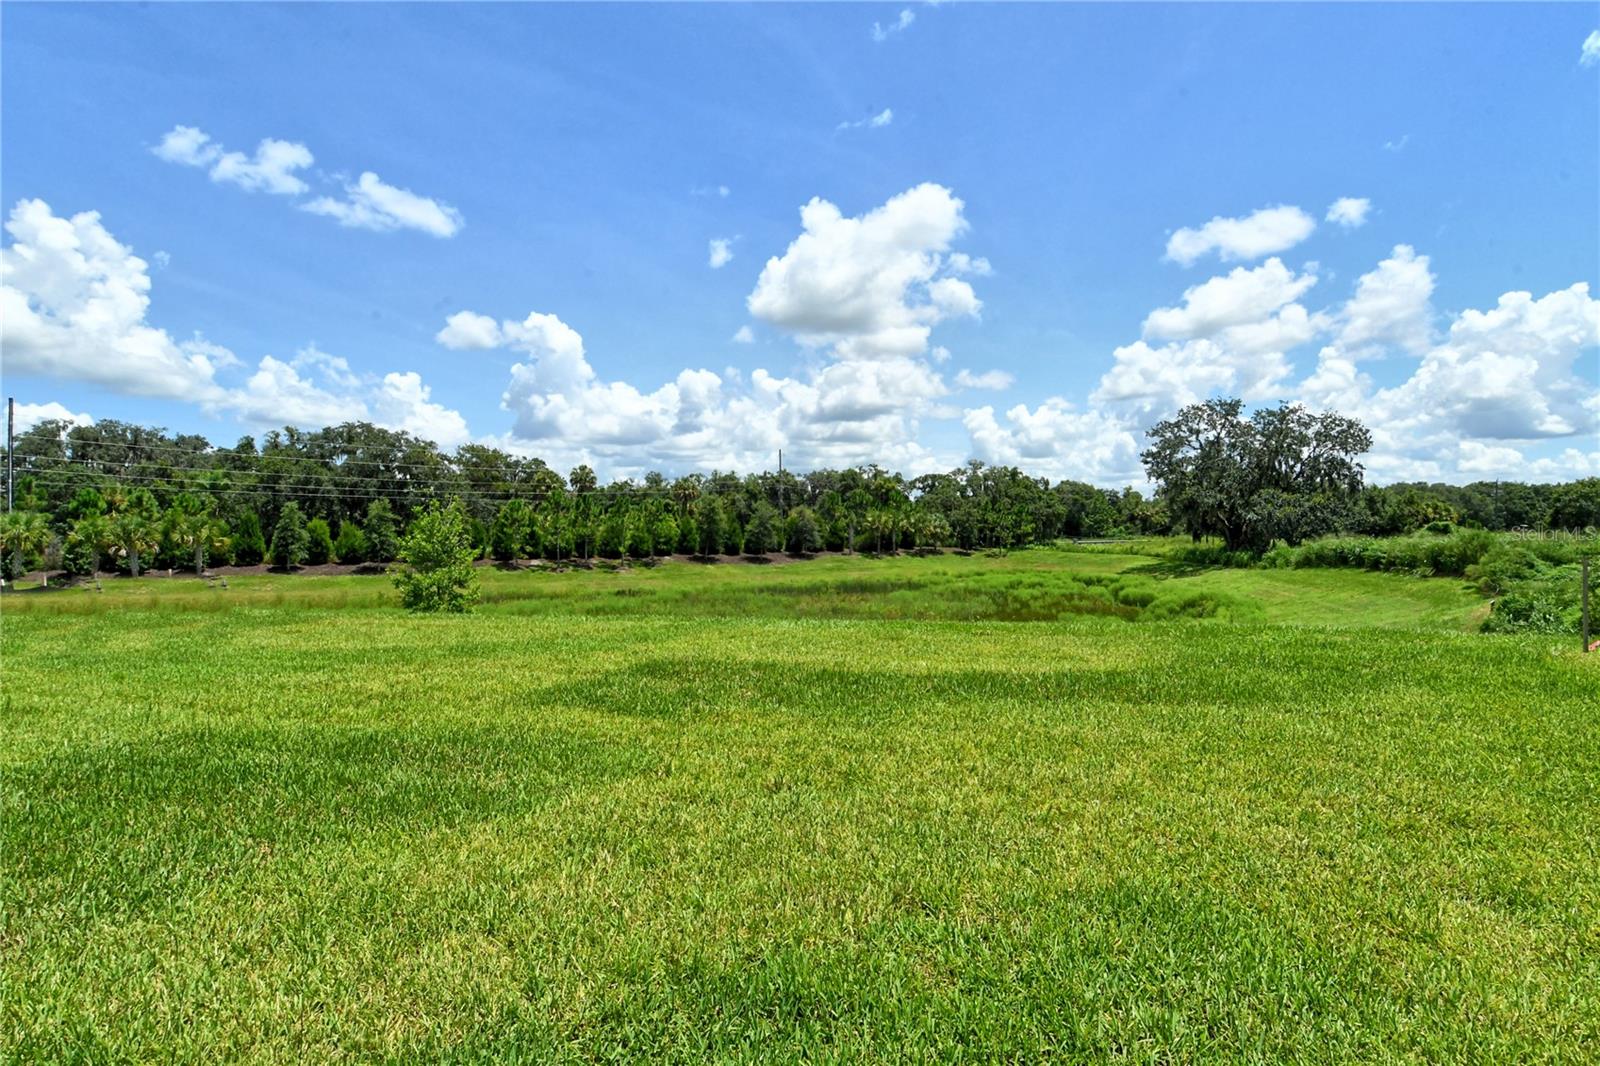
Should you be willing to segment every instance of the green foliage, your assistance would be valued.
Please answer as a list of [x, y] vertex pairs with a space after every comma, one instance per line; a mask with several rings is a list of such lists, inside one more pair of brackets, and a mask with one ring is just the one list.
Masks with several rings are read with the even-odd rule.
[[300, 565], [305, 560], [309, 546], [309, 537], [304, 517], [297, 503], [290, 502], [281, 510], [273, 531], [269, 556], [273, 565], [283, 569], [289, 569]]
[[473, 563], [475, 554], [470, 537], [466, 512], [458, 500], [445, 507], [431, 506], [414, 521], [401, 543], [397, 558], [400, 565], [392, 577], [404, 607], [415, 612], [465, 612], [479, 598], [479, 587]]
[[596, 551], [602, 558], [615, 559], [621, 558], [626, 547], [627, 531], [627, 514], [619, 509], [604, 516], [599, 524], [596, 540]]
[[743, 547], [744, 551], [751, 554], [763, 554], [779, 546], [779, 518], [776, 510], [770, 505], [762, 501], [753, 508], [750, 519], [746, 526]]
[[1230, 551], [1246, 550], [1261, 554], [1280, 538], [1291, 545], [1338, 527], [1339, 516], [1362, 486], [1362, 468], [1356, 459], [1371, 447], [1371, 434], [1358, 422], [1333, 413], [1314, 414], [1296, 405], [1257, 410], [1248, 418], [1242, 417], [1243, 401], [1233, 399], [1191, 405], [1148, 430], [1150, 445], [1141, 455], [1148, 477], [1159, 485], [1164, 502], [1192, 535], [1220, 535]]
[[233, 538], [233, 557], [235, 564], [243, 566], [252, 566], [260, 564], [266, 557], [266, 544], [258, 515], [254, 510], [246, 509], [239, 513]]
[[332, 560], [334, 552], [334, 543], [328, 523], [318, 516], [309, 520], [306, 524], [306, 533], [307, 537], [305, 560], [310, 565], [322, 565]]
[[1552, 490], [1551, 510], [1547, 525], [1554, 529], [1577, 530], [1600, 528], [1600, 477], [1590, 477], [1566, 484], [1554, 486]]
[[[1147, 501], [1139, 492], [1033, 477], [1019, 469], [973, 461], [953, 470], [907, 478], [872, 464], [804, 473], [692, 474], [670, 482], [656, 473], [603, 487], [590, 467], [574, 468], [571, 486], [544, 462], [469, 443], [449, 455], [405, 433], [356, 422], [307, 431], [291, 427], [221, 448], [197, 436], [106, 420], [87, 426], [45, 421], [19, 435], [16, 446], [18, 507], [46, 513], [54, 544], [89, 512], [188, 510], [181, 497], [203, 500], [213, 514], [235, 527], [231, 554], [241, 565], [254, 565], [267, 555], [267, 538], [247, 535], [250, 511], [269, 529], [286, 503], [310, 504], [333, 527], [362, 523], [374, 561], [392, 560], [403, 525], [431, 500], [463, 497], [475, 546], [493, 550], [493, 524], [504, 501], [524, 495], [539, 499], [522, 552], [557, 559], [594, 555], [604, 517], [624, 511], [621, 537], [612, 529], [607, 550], [618, 556], [652, 552], [738, 552], [758, 503], [790, 515], [800, 506], [813, 510], [822, 548], [892, 551], [931, 543], [966, 550], [1009, 549], [1066, 538], [1169, 534], [1223, 535], [1200, 511], [1166, 494]], [[1563, 486], [1501, 482], [1397, 485], [1351, 493], [1320, 448], [1340, 448], [1358, 436], [1348, 425], [1281, 410], [1261, 412], [1194, 448], [1196, 486], [1227, 466], [1217, 458], [1249, 453], [1264, 457], [1253, 469], [1260, 493], [1245, 493], [1231, 550], [1259, 551], [1265, 539], [1292, 543], [1328, 532], [1401, 534], [1442, 522], [1499, 531], [1513, 528], [1578, 530], [1599, 520], [1600, 478]], [[162, 535], [140, 564], [183, 565], [187, 553], [172, 535]], [[1228, 505], [1238, 484], [1219, 475], [1212, 505]], [[777, 528], [768, 548], [790, 545], [793, 531], [786, 522]], [[676, 528], [671, 540], [660, 535], [666, 515]], [[77, 566], [86, 564], [77, 545], [67, 544]], [[1300, 491], [1309, 480], [1324, 479], [1315, 491]]]
[[632, 559], [644, 559], [652, 556], [654, 549], [651, 516], [641, 512], [632, 514], [627, 526], [625, 545], [626, 554]]
[[1573, 633], [1578, 631], [1577, 619], [1573, 618], [1570, 604], [1551, 586], [1542, 585], [1535, 587], [1524, 587], [1500, 597], [1482, 628], [1486, 633]]
[[68, 537], [69, 553], [69, 572], [86, 575], [98, 573], [104, 556], [114, 547], [114, 540], [111, 522], [103, 513], [90, 510], [76, 520]]
[[1297, 567], [1349, 567], [1388, 571], [1401, 571], [1424, 576], [1466, 577], [1469, 568], [1480, 562], [1499, 543], [1494, 535], [1483, 530], [1458, 530], [1445, 536], [1426, 534], [1392, 538], [1330, 537], [1310, 542], [1277, 558]]
[[809, 554], [821, 550], [823, 543], [821, 532], [814, 512], [808, 507], [802, 506], [794, 509], [789, 518], [788, 550], [800, 554]]
[[653, 552], [657, 555], [669, 555], [678, 549], [680, 530], [679, 524], [670, 513], [663, 511], [655, 516], [651, 531]]
[[354, 564], [363, 562], [367, 559], [368, 547], [365, 535], [355, 521], [345, 520], [339, 523], [338, 534], [333, 543], [333, 556], [341, 564]]
[[395, 559], [399, 550], [399, 535], [398, 524], [388, 501], [384, 499], [374, 499], [367, 507], [363, 531], [367, 544], [368, 557], [375, 562], [388, 562]]
[[510, 561], [521, 557], [528, 543], [533, 528], [533, 512], [526, 502], [520, 499], [513, 499], [502, 505], [496, 515], [490, 529], [490, 549], [494, 558], [501, 561]]
[[50, 538], [50, 531], [45, 515], [37, 511], [15, 510], [0, 515], [0, 561], [6, 580], [14, 579], [27, 570], [45, 550]]
[[209, 501], [180, 497], [181, 506], [176, 505], [168, 511], [166, 518], [166, 534], [172, 545], [190, 561], [196, 574], [202, 573], [208, 554], [216, 556], [225, 554], [231, 544], [226, 525], [211, 513]]
[[132, 577], [140, 576], [142, 561], [157, 547], [159, 529], [156, 517], [143, 505], [144, 501], [135, 499], [131, 506], [113, 515], [110, 522], [110, 529], [112, 544], [126, 562]]

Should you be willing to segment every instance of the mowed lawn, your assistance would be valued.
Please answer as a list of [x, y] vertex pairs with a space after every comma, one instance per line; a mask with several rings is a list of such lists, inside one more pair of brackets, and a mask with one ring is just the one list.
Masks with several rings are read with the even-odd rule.
[[[1119, 576], [1150, 561], [1031, 552], [1000, 559], [844, 560], [770, 567], [669, 566], [626, 574], [486, 574], [486, 606], [467, 618], [410, 618], [388, 604], [383, 578], [255, 578], [221, 591], [174, 580], [17, 596], [4, 602], [0, 852], [0, 1037], [11, 1060], [536, 1061], [714, 1060], [1581, 1061], [1600, 1046], [1600, 660], [1577, 655], [1576, 642], [1465, 633], [1481, 603], [1453, 582], [1314, 570], [1131, 577], [1115, 591], [1070, 577]], [[1223, 597], [1211, 618], [1155, 615], [1197, 589]]]

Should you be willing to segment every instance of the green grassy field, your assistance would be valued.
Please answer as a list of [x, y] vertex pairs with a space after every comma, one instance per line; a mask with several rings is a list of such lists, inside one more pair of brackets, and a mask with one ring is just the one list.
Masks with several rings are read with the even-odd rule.
[[1581, 1061], [1600, 1038], [1600, 664], [1567, 641], [1476, 635], [1483, 602], [1454, 581], [1339, 571], [1213, 571], [1173, 576], [1145, 557], [1032, 551], [1001, 558], [834, 560], [774, 567], [669, 565], [624, 573], [487, 573], [481, 612], [451, 619], [403, 615], [383, 577], [239, 579], [226, 591], [175, 579], [4, 599], [0, 963], [4, 1049], [12, 1060], [517, 1061], [665, 1060]]

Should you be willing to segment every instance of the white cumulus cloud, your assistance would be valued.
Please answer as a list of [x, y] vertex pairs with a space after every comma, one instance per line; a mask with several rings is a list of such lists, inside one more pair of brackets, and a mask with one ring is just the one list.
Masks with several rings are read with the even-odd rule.
[[718, 269], [724, 266], [733, 259], [732, 238], [714, 238], [709, 241], [708, 265], [713, 269]]
[[1248, 260], [1283, 251], [1305, 240], [1315, 229], [1316, 221], [1299, 207], [1279, 205], [1260, 209], [1243, 218], [1215, 217], [1198, 228], [1182, 228], [1170, 235], [1165, 257], [1186, 267], [1214, 250], [1223, 261]]
[[45, 421], [60, 421], [75, 426], [92, 424], [95, 420], [90, 414], [73, 412], [62, 404], [53, 401], [41, 404], [21, 403], [15, 404], [15, 428], [18, 435]]
[[1594, 30], [1589, 33], [1583, 42], [1580, 54], [1580, 64], [1587, 67], [1600, 63], [1600, 30]]
[[206, 401], [221, 395], [214, 375], [235, 360], [226, 350], [199, 341], [179, 342], [146, 321], [151, 283], [147, 263], [115, 239], [102, 224], [98, 212], [84, 211], [69, 217], [56, 216], [44, 200], [19, 200], [4, 227], [13, 241], [0, 252], [0, 340], [7, 372], [81, 381], [130, 395]]
[[1353, 229], [1362, 226], [1366, 221], [1372, 205], [1369, 198], [1342, 197], [1333, 202], [1326, 213], [1325, 220], [1339, 225], [1347, 229]]
[[414, 374], [393, 375], [377, 386], [355, 373], [346, 360], [308, 345], [287, 361], [266, 354], [240, 384], [226, 384], [221, 375], [242, 372], [240, 361], [226, 348], [198, 336], [181, 342], [147, 322], [151, 284], [146, 263], [110, 234], [95, 211], [60, 218], [41, 200], [19, 200], [5, 226], [12, 243], [0, 250], [0, 342], [7, 372], [91, 384], [122, 394], [185, 401], [212, 415], [230, 415], [250, 426], [314, 426], [372, 417], [395, 428], [429, 427], [442, 445], [467, 439], [460, 415], [429, 402], [426, 388]]
[[933, 327], [947, 317], [976, 314], [982, 304], [967, 282], [951, 275], [947, 254], [953, 241], [967, 229], [962, 201], [946, 188], [932, 183], [916, 186], [858, 217], [846, 217], [834, 204], [816, 197], [801, 210], [802, 232], [782, 255], [768, 259], [746, 304], [752, 315], [793, 334], [804, 346], [815, 348], [830, 347], [838, 359], [923, 355]]
[[436, 341], [444, 346], [455, 350], [470, 349], [488, 350], [498, 347], [503, 343], [500, 327], [496, 320], [491, 317], [464, 310], [448, 316], [445, 326], [435, 335]]
[[414, 229], [442, 239], [454, 236], [464, 225], [461, 213], [454, 207], [385, 183], [374, 172], [361, 173], [358, 181], [345, 187], [345, 200], [324, 196], [300, 205], [304, 211], [333, 218], [342, 226], [380, 231]]
[[[961, 202], [947, 188], [920, 185], [857, 217], [846, 217], [836, 206], [817, 198], [801, 209], [801, 232], [781, 255], [769, 259], [746, 303], [753, 316], [794, 337], [806, 359], [803, 371], [789, 376], [758, 367], [753, 372], [688, 369], [650, 388], [602, 376], [591, 363], [581, 334], [554, 314], [534, 313], [519, 322], [464, 311], [451, 315], [437, 336], [441, 344], [458, 348], [502, 347], [521, 353], [501, 401], [514, 420], [508, 440], [559, 465], [586, 461], [618, 474], [645, 469], [757, 469], [771, 464], [779, 447], [796, 465], [835, 466], [878, 460], [916, 473], [958, 461], [959, 455], [937, 457], [916, 438], [921, 417], [947, 417], [938, 403], [951, 392], [929, 353], [930, 332], [943, 320], [977, 315], [983, 305], [963, 275], [980, 276], [989, 269], [984, 261], [951, 252], [951, 243], [966, 230]], [[961, 377], [961, 387], [1004, 388], [1010, 375], [995, 371]], [[743, 344], [755, 338], [746, 325], [732, 339]]]
[[1339, 343], [1344, 350], [1358, 357], [1364, 352], [1381, 354], [1385, 346], [1393, 345], [1413, 353], [1419, 353], [1428, 347], [1431, 340], [1433, 311], [1430, 303], [1435, 281], [1428, 256], [1418, 255], [1409, 245], [1396, 245], [1389, 257], [1378, 264], [1377, 268], [1358, 279], [1355, 293], [1338, 316], [1341, 324]]
[[[208, 169], [212, 181], [231, 183], [245, 189], [295, 197], [310, 192], [310, 185], [297, 174], [313, 166], [314, 156], [304, 144], [268, 138], [261, 141], [252, 157], [224, 148], [201, 129], [178, 124], [151, 150], [160, 158], [179, 165]], [[462, 214], [453, 206], [383, 182], [375, 172], [366, 171], [354, 182], [345, 184], [342, 197], [324, 195], [296, 204], [301, 210], [335, 219], [342, 226], [380, 231], [412, 229], [443, 238], [453, 237], [464, 225]]]
[[228, 151], [196, 127], [178, 125], [168, 132], [153, 150], [158, 157], [177, 164], [208, 169], [212, 181], [231, 183], [249, 191], [261, 191], [281, 195], [296, 195], [306, 192], [310, 186], [295, 173], [311, 166], [315, 159], [304, 144], [270, 138], [262, 139], [252, 157], [237, 151]]

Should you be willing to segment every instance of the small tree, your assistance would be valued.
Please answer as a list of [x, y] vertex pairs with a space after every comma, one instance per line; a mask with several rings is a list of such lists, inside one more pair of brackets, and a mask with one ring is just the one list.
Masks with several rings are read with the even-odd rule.
[[297, 503], [290, 501], [283, 507], [273, 531], [270, 555], [273, 564], [286, 570], [299, 565], [306, 557], [309, 545], [309, 538], [304, 517]]
[[141, 557], [154, 550], [157, 542], [157, 528], [154, 522], [138, 511], [128, 510], [115, 515], [111, 521], [111, 532], [113, 544], [128, 561], [130, 573], [133, 577], [139, 577]]
[[597, 553], [604, 558], [620, 558], [626, 546], [627, 526], [627, 515], [623, 508], [619, 507], [603, 517], [599, 524], [597, 540]]
[[474, 551], [468, 530], [466, 513], [458, 500], [441, 509], [436, 503], [415, 520], [400, 545], [397, 557], [400, 565], [393, 579], [400, 592], [402, 605], [414, 612], [464, 612], [478, 599], [479, 589], [473, 565]]
[[652, 526], [649, 514], [635, 513], [627, 527], [625, 551], [632, 558], [641, 559], [650, 557], [653, 553], [654, 544]]
[[399, 542], [398, 526], [389, 502], [384, 499], [374, 499], [368, 506], [364, 527], [368, 558], [378, 562], [389, 562], [397, 557]]
[[338, 534], [334, 541], [333, 552], [335, 559], [342, 564], [355, 564], [365, 560], [367, 552], [366, 538], [359, 526], [352, 521], [342, 520], [339, 525]]
[[226, 526], [209, 513], [202, 511], [180, 511], [175, 507], [169, 514], [170, 534], [177, 545], [193, 553], [193, 562], [196, 576], [203, 573], [206, 554], [213, 552], [225, 552], [229, 544]]
[[670, 513], [663, 511], [655, 516], [652, 526], [652, 534], [653, 550], [656, 555], [670, 555], [674, 550], [679, 537], [679, 525]]
[[818, 551], [822, 544], [821, 533], [814, 512], [808, 507], [802, 506], [797, 508], [791, 513], [790, 523], [789, 550], [799, 554], [809, 554]]
[[259, 517], [254, 510], [246, 509], [240, 514], [233, 539], [234, 555], [235, 563], [242, 566], [253, 566], [261, 563], [266, 556], [266, 545]]
[[705, 557], [719, 553], [723, 539], [724, 510], [719, 499], [714, 496], [706, 496], [699, 499], [698, 506], [696, 537], [698, 552]]
[[520, 558], [529, 538], [532, 526], [533, 514], [527, 503], [519, 499], [512, 499], [502, 505], [491, 524], [490, 533], [490, 546], [493, 557], [501, 561], [510, 561]]
[[325, 520], [319, 517], [310, 520], [306, 526], [307, 541], [306, 560], [309, 564], [318, 565], [329, 562], [333, 555], [334, 546], [330, 528]]
[[98, 575], [101, 559], [113, 544], [111, 523], [103, 514], [91, 512], [86, 514], [75, 522], [69, 535], [69, 543], [88, 557], [91, 577]]
[[746, 527], [744, 548], [747, 554], [764, 554], [776, 544], [779, 520], [777, 512], [770, 504], [763, 501], [756, 504]]
[[23, 573], [28, 557], [42, 553], [50, 541], [49, 528], [43, 513], [18, 509], [0, 516], [0, 551], [8, 578], [14, 579]]

